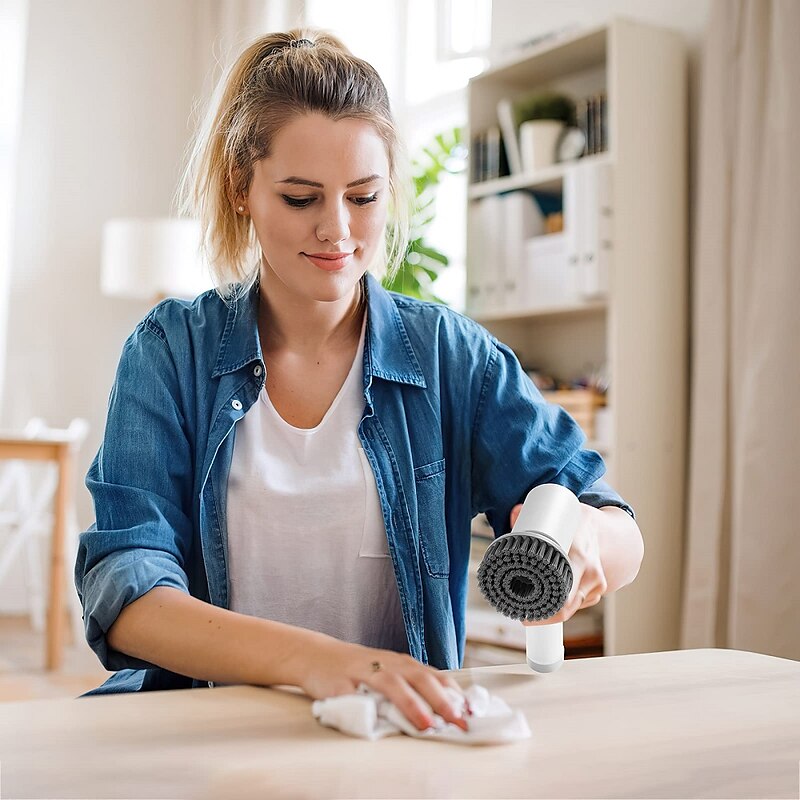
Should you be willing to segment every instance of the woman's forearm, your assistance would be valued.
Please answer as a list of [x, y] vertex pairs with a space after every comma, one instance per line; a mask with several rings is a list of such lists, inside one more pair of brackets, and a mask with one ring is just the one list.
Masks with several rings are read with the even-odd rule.
[[595, 517], [601, 561], [608, 586], [606, 594], [613, 592], [631, 583], [637, 576], [644, 554], [644, 543], [639, 527], [633, 518], [621, 508], [612, 506], [603, 506]]
[[242, 683], [265, 686], [278, 684], [299, 685], [301, 665], [313, 647], [332, 639], [324, 634], [281, 623], [248, 616], [217, 607], [169, 587], [156, 587], [125, 607], [109, 631], [107, 637], [109, 646], [118, 651], [195, 679], [236, 684]]

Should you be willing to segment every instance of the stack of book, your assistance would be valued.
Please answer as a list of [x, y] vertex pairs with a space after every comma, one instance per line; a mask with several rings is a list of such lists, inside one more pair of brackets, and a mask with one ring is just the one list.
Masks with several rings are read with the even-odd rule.
[[607, 102], [606, 92], [602, 92], [583, 99], [577, 103], [577, 117], [579, 126], [583, 131], [586, 138], [586, 146], [583, 155], [589, 155], [606, 151], [608, 147]]
[[506, 153], [506, 149], [499, 126], [492, 126], [486, 130], [478, 132], [471, 138], [470, 147], [470, 183], [476, 183], [510, 175]]

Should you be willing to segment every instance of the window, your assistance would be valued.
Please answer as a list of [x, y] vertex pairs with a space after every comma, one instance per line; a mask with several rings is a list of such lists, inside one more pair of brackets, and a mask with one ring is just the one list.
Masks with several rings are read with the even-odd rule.
[[[490, 35], [491, 1], [483, 0], [406, 0], [405, 85], [404, 107], [401, 122], [411, 157], [439, 133], [467, 123], [467, 85], [470, 79], [486, 68], [488, 60], [480, 53], [488, 48]], [[459, 174], [444, 176], [437, 193], [436, 216], [426, 234], [428, 243], [448, 256], [450, 264], [433, 286], [436, 294], [457, 310], [464, 310], [466, 286], [466, 223], [467, 175], [465, 171]]]

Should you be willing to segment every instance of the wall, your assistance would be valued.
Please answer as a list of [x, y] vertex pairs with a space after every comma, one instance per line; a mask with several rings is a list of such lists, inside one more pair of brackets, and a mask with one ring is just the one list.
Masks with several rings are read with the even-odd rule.
[[621, 16], [682, 31], [687, 37], [693, 49], [698, 45], [704, 28], [710, 6], [710, 0], [493, 0], [492, 27], [492, 50], [499, 54], [508, 54], [514, 47], [548, 32], [573, 24], [590, 25], [602, 24], [613, 16]]
[[[198, 82], [192, 57], [196, 26], [192, 0], [109, 2], [102, 0], [71, 0], [67, 3], [32, 0], [29, 10], [29, 38], [27, 43], [9, 293], [6, 368], [2, 406], [2, 427], [20, 427], [32, 416], [43, 416], [51, 425], [65, 426], [74, 415], [88, 418], [92, 431], [79, 457], [77, 503], [80, 524], [85, 527], [93, 517], [90, 498], [83, 485], [83, 477], [102, 437], [108, 395], [123, 341], [147, 310], [147, 304], [101, 297], [99, 288], [101, 230], [105, 219], [124, 215], [167, 216], [187, 138], [192, 96]], [[16, 610], [23, 602], [17, 574], [0, 591], [0, 611]]]

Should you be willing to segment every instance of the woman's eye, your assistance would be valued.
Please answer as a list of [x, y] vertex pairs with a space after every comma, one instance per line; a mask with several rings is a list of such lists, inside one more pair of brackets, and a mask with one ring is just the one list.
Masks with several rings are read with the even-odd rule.
[[352, 198], [353, 202], [358, 206], [363, 206], [376, 201], [378, 196], [377, 192], [373, 193], [373, 194], [365, 196], [361, 196]]
[[[283, 199], [290, 207], [297, 208], [305, 208], [315, 201], [315, 197], [295, 197], [287, 195], [281, 195]], [[364, 196], [359, 196], [350, 198], [353, 203], [357, 206], [364, 206], [376, 201], [378, 196], [377, 192]]]
[[281, 196], [287, 204], [292, 207], [299, 208], [304, 208], [308, 206], [312, 201], [313, 203], [314, 198], [301, 198], [284, 195]]

